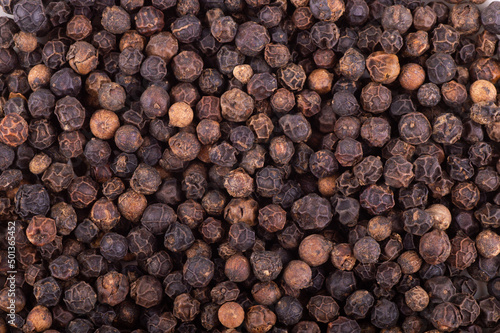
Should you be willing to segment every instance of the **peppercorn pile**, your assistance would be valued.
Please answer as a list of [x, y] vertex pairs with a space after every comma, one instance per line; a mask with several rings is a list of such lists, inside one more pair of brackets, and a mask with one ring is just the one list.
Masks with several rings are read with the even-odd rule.
[[[355, 333], [496, 332], [500, 329], [500, 112], [497, 88], [500, 77], [500, 1], [478, 9], [483, 0], [424, 3], [420, 0], [111, 0], [0, 0], [0, 4], [9, 16], [0, 18], [0, 255], [0, 332], [90, 333], [143, 332]], [[10, 277], [10, 237], [15, 236], [15, 282]]]

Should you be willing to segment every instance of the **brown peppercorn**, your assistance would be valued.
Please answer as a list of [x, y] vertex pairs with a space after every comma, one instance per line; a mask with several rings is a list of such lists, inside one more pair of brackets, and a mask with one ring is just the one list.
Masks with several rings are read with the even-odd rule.
[[370, 74], [371, 79], [376, 82], [386, 84], [390, 84], [396, 80], [400, 72], [400, 68], [399, 61], [397, 56], [392, 54], [388, 54], [384, 52], [379, 51], [371, 54], [367, 57], [366, 62], [366, 67]]
[[250, 263], [248, 259], [244, 256], [240, 254], [235, 254], [227, 259], [224, 270], [225, 274], [230, 281], [237, 282], [242, 282], [246, 280], [250, 276], [251, 270]]
[[117, 147], [122, 151], [128, 153], [132, 153], [138, 150], [144, 141], [142, 137], [138, 128], [132, 125], [123, 125], [117, 129], [114, 136], [114, 140]]
[[466, 101], [467, 97], [467, 91], [465, 86], [453, 80], [444, 83], [441, 88], [441, 92], [443, 97], [443, 101], [448, 105], [452, 107], [457, 107], [461, 105]]
[[28, 122], [19, 115], [15, 113], [10, 113], [4, 116], [0, 122], [0, 140], [5, 144], [12, 147], [16, 147], [19, 146], [27, 140], [28, 136]]
[[150, 36], [162, 30], [165, 24], [164, 21], [164, 15], [162, 11], [152, 6], [143, 6], [135, 16], [135, 22], [137, 30], [139, 33], [145, 36]]
[[24, 332], [46, 332], [50, 331], [49, 329], [52, 325], [53, 319], [52, 315], [49, 309], [42, 305], [37, 305], [27, 314], [26, 321], [22, 328]]
[[332, 196], [337, 192], [336, 185], [337, 176], [329, 176], [318, 179], [318, 190], [323, 196], [330, 197]]
[[265, 46], [264, 54], [264, 58], [267, 63], [273, 68], [279, 68], [285, 66], [289, 61], [291, 56], [288, 47], [282, 44], [276, 43], [270, 43]]
[[269, 306], [274, 304], [281, 298], [282, 294], [280, 289], [278, 285], [272, 281], [267, 282], [258, 282], [253, 285], [251, 292], [254, 299], [257, 303], [262, 305]]
[[487, 102], [496, 102], [497, 91], [496, 87], [490, 82], [485, 80], [477, 80], [470, 85], [469, 91], [471, 98], [474, 103]]
[[177, 127], [185, 127], [191, 124], [192, 120], [193, 122], [194, 115], [193, 111], [189, 105], [183, 102], [178, 102], [171, 105], [168, 111], [169, 119], [169, 125]]
[[143, 213], [147, 206], [147, 200], [145, 196], [136, 192], [135, 190], [129, 189], [118, 197], [118, 202], [117, 206], [122, 216], [128, 220], [133, 221], [138, 221]]
[[428, 207], [425, 211], [430, 214], [432, 221], [434, 229], [445, 230], [450, 226], [452, 220], [452, 216], [449, 209], [445, 206], [441, 204], [435, 204]]
[[105, 109], [101, 109], [94, 112], [91, 117], [89, 123], [90, 129], [93, 135], [98, 138], [104, 140], [108, 140], [113, 138], [117, 130], [120, 126], [119, 117], [113, 112]]
[[448, 258], [450, 254], [451, 250], [451, 244], [447, 234], [444, 231], [435, 229], [423, 235], [420, 240], [419, 249], [419, 253], [426, 262], [431, 265], [436, 265], [445, 262]]
[[356, 259], [353, 253], [352, 246], [347, 243], [341, 243], [333, 246], [330, 257], [331, 261], [335, 268], [342, 270], [349, 271], [353, 269], [356, 263]]
[[235, 197], [248, 197], [254, 190], [254, 186], [253, 179], [241, 168], [233, 170], [227, 174], [224, 178], [224, 188], [226, 189], [230, 196]]
[[319, 266], [327, 262], [330, 257], [330, 253], [332, 249], [332, 244], [324, 236], [317, 234], [313, 234], [303, 239], [299, 246], [299, 257], [307, 264], [312, 267]]
[[35, 155], [29, 164], [29, 168], [30, 172], [37, 175], [41, 174], [51, 165], [52, 161], [52, 160], [47, 154], [43, 153], [38, 153], [40, 154]]
[[479, 10], [476, 5], [472, 4], [457, 4], [451, 8], [449, 17], [450, 23], [460, 34], [464, 35], [468, 35], [476, 33], [480, 27], [480, 14]]
[[50, 218], [44, 217], [39, 215], [35, 215], [31, 220], [26, 230], [26, 236], [31, 243], [36, 246], [40, 247], [50, 243], [56, 238], [57, 233], [56, 224], [54, 220]]
[[254, 102], [252, 98], [248, 95], [239, 89], [233, 89], [226, 92], [222, 95], [220, 100], [222, 116], [227, 120], [235, 122], [240, 122], [245, 121], [249, 118], [253, 111], [254, 107]]
[[35, 34], [26, 32], [20, 31], [13, 36], [13, 41], [15, 46], [19, 51], [29, 53], [29, 52], [33, 52], [37, 47], [38, 46], [38, 42]]
[[91, 220], [103, 231], [107, 232], [114, 228], [120, 219], [120, 215], [116, 206], [109, 199], [101, 198], [96, 201], [92, 207], [90, 215]]
[[333, 80], [333, 74], [328, 71], [329, 70], [323, 69], [316, 69], [308, 75], [308, 85], [310, 89], [321, 95], [328, 93], [331, 91]]
[[129, 292], [129, 282], [125, 275], [121, 274], [117, 272], [112, 271], [97, 278], [96, 285], [97, 283], [97, 293], [99, 302], [107, 304], [114, 306], [124, 301]]
[[171, 65], [175, 76], [179, 81], [184, 82], [193, 82], [201, 75], [203, 68], [204, 64], [202, 58], [196, 53], [192, 51], [183, 51], [173, 57]]
[[284, 88], [288, 89], [292, 91], [301, 91], [306, 83], [307, 75], [305, 72], [303, 67], [297, 64], [289, 63], [283, 67], [279, 68], [277, 72], [277, 78]]
[[217, 142], [221, 135], [220, 125], [217, 121], [209, 119], [202, 119], [198, 124], [196, 128], [197, 137], [201, 144], [205, 145], [209, 145], [213, 144]]
[[367, 231], [370, 236], [378, 242], [382, 241], [390, 236], [392, 232], [392, 223], [390, 219], [382, 216], [376, 216], [368, 221]]
[[473, 209], [478, 204], [479, 200], [480, 193], [478, 187], [474, 183], [470, 182], [464, 182], [458, 184], [454, 186], [451, 192], [451, 196], [453, 204], [460, 208], [460, 209], [469, 210]]
[[123, 108], [125, 105], [126, 94], [124, 88], [117, 83], [113, 82], [106, 82], [101, 85], [98, 95], [99, 102], [102, 108], [113, 111], [117, 111]]
[[429, 296], [425, 290], [420, 286], [416, 286], [405, 292], [404, 296], [406, 305], [413, 311], [419, 312], [424, 310], [428, 306], [429, 302]]
[[37, 64], [30, 69], [28, 73], [28, 81], [30, 88], [34, 91], [44, 88], [48, 87], [52, 73], [49, 67], [43, 64]]
[[479, 233], [476, 238], [476, 244], [477, 250], [479, 254], [486, 258], [491, 258], [497, 256], [500, 252], [500, 236], [493, 231], [489, 230], [484, 230]]
[[361, 95], [361, 103], [364, 110], [375, 114], [382, 113], [390, 107], [392, 101], [392, 97], [389, 89], [381, 84], [373, 82], [369, 82], [362, 90]]
[[94, 46], [86, 42], [82, 41], [78, 41], [71, 45], [66, 55], [66, 59], [73, 70], [79, 74], [84, 75], [88, 74], [96, 68], [98, 64], [98, 53]]
[[445, 303], [438, 304], [433, 310], [431, 314], [431, 321], [434, 327], [441, 331], [451, 332], [458, 328], [462, 322], [461, 315], [457, 307], [453, 304], [449, 302], [443, 302]]
[[410, 91], [417, 90], [425, 81], [425, 71], [421, 65], [414, 63], [404, 64], [401, 70], [399, 77], [399, 82], [401, 86], [405, 89]]
[[200, 307], [200, 302], [192, 297], [187, 293], [184, 293], [177, 296], [174, 301], [173, 308], [173, 313], [175, 317], [184, 322], [192, 321], [198, 315]]
[[152, 276], [148, 275], [144, 275], [139, 278], [131, 284], [130, 289], [130, 295], [137, 305], [141, 306], [145, 308], [150, 308], [157, 305], [161, 303], [163, 294], [163, 290], [161, 282]]
[[178, 50], [178, 41], [170, 32], [162, 31], [150, 37], [149, 41], [145, 47], [145, 51], [148, 56], [158, 56], [164, 59], [167, 63], [177, 54]]
[[422, 260], [416, 251], [408, 251], [404, 252], [399, 256], [397, 261], [401, 268], [402, 273], [405, 274], [413, 274], [419, 271], [422, 264]]
[[235, 198], [231, 199], [224, 209], [224, 219], [231, 224], [239, 222], [243, 222], [253, 227], [256, 223], [258, 210], [258, 204], [254, 199], [250, 198]]
[[[453, 144], [457, 142], [461, 137], [463, 129], [462, 123], [460, 119], [454, 115], [450, 113], [444, 113], [435, 118], [433, 124], [433, 134], [432, 134], [434, 141], [444, 144]], [[445, 85], [443, 83], [443, 88]]]
[[243, 322], [245, 318], [245, 313], [241, 305], [235, 302], [227, 302], [220, 307], [218, 311], [218, 316], [220, 323], [224, 326], [228, 328], [235, 328], [240, 326]]
[[83, 40], [90, 36], [92, 32], [92, 24], [90, 20], [86, 16], [82, 15], [74, 15], [67, 24], [66, 29], [66, 35], [71, 38], [77, 41]]
[[130, 18], [129, 14], [121, 7], [117, 6], [112, 6], [110, 7], [106, 7], [102, 14], [101, 23], [105, 29], [113, 34], [122, 34], [130, 29], [131, 25]]
[[447, 260], [451, 267], [458, 269], [463, 270], [471, 266], [475, 262], [477, 258], [477, 254], [476, 245], [473, 240], [461, 233], [460, 233], [451, 240], [451, 252], [450, 256]]
[[241, 82], [241, 83], [246, 84], [249, 82], [252, 77], [254, 73], [252, 68], [250, 65], [246, 64], [241, 64], [243, 65], [238, 65], [234, 67], [233, 72], [232, 72], [235, 78]]
[[245, 321], [245, 327], [249, 333], [255, 333], [268, 332], [275, 324], [277, 319], [275, 313], [270, 310], [266, 307], [262, 305], [255, 305], [250, 307], [247, 311]]

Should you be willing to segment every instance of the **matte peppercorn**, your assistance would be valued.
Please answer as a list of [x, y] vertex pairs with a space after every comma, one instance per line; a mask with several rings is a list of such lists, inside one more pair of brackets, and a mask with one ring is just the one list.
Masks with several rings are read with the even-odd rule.
[[[500, 7], [494, 2], [480, 9], [482, 0], [437, 2], [365, 0], [292, 0], [289, 4], [264, 0], [177, 1], [167, 0], [79, 0], [43, 2], [36, 0], [0, 0], [0, 7], [13, 18], [0, 17], [0, 147], [0, 220], [15, 221], [16, 261], [22, 274], [16, 278], [15, 319], [0, 326], [31, 332], [117, 332], [133, 326], [134, 332], [246, 331], [251, 332], [422, 332], [426, 330], [477, 332], [498, 325], [497, 277], [499, 267], [500, 185], [498, 147], [500, 128], [496, 85], [500, 77], [500, 67], [497, 60]], [[8, 285], [0, 291], [0, 308], [8, 313]], [[480, 282], [487, 282], [488, 296], [479, 295]], [[1, 262], [8, 263], [6, 247], [0, 253]], [[172, 307], [163, 308], [163, 297], [169, 297]]]

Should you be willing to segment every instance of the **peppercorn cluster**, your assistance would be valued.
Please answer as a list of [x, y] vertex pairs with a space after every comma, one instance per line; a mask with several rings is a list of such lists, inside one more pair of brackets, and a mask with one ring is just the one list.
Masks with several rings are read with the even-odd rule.
[[[469, 1], [373, 0], [0, 0], [0, 5], [9, 16], [0, 17], [0, 297], [0, 332], [91, 333], [247, 332], [252, 333], [412, 333], [435, 332], [483, 333], [500, 331], [500, 112], [497, 90], [500, 78], [500, 2]], [[16, 280], [9, 279], [11, 253], [7, 238], [15, 234]]]

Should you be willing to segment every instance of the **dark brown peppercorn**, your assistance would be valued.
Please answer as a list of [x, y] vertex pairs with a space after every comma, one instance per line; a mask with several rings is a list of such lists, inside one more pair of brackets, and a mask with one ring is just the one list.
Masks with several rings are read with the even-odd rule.
[[420, 241], [419, 249], [419, 253], [425, 261], [431, 265], [436, 265], [446, 261], [450, 255], [451, 251], [451, 244], [449, 239], [447, 235], [444, 231], [440, 230], [434, 230], [423, 235]]
[[449, 81], [455, 76], [456, 70], [456, 65], [453, 59], [449, 54], [441, 53], [436, 53], [430, 57], [426, 61], [427, 71], [429, 78], [430, 82], [437, 84], [441, 84]]
[[266, 307], [261, 305], [255, 305], [250, 307], [247, 311], [245, 321], [244, 323], [247, 330], [252, 333], [263, 332], [269, 331], [275, 324], [277, 319], [275, 313], [270, 310]]
[[208, 259], [203, 257], [197, 256], [198, 257], [189, 258], [184, 265], [183, 270], [183, 276], [187, 283], [196, 288], [203, 287], [208, 285], [212, 279], [214, 272], [214, 263]]
[[460, 312], [456, 306], [449, 302], [445, 302], [440, 304], [435, 307], [431, 314], [431, 321], [434, 327], [440, 330], [447, 331], [452, 331], [456, 329], [460, 324], [462, 320]]
[[394, 195], [388, 186], [370, 185], [361, 192], [360, 197], [360, 203], [363, 208], [367, 210], [370, 214], [374, 215], [378, 215], [391, 209], [395, 204], [394, 199]]
[[143, 6], [136, 15], [135, 20], [136, 27], [139, 33], [146, 36], [150, 36], [162, 30], [164, 26], [164, 16], [162, 12], [158, 9], [152, 6]]
[[85, 282], [78, 282], [66, 290], [64, 294], [64, 301], [69, 310], [77, 314], [85, 314], [91, 311], [94, 307], [97, 299], [96, 294], [91, 286]]
[[148, 275], [144, 275], [139, 278], [130, 285], [130, 295], [137, 305], [147, 308], [150, 308], [157, 305], [161, 302], [163, 293], [162, 290], [163, 289], [161, 283], [157, 279], [152, 276]]
[[356, 242], [353, 249], [353, 253], [357, 260], [363, 263], [377, 263], [380, 255], [380, 247], [378, 243], [374, 239], [370, 237], [364, 237]]

